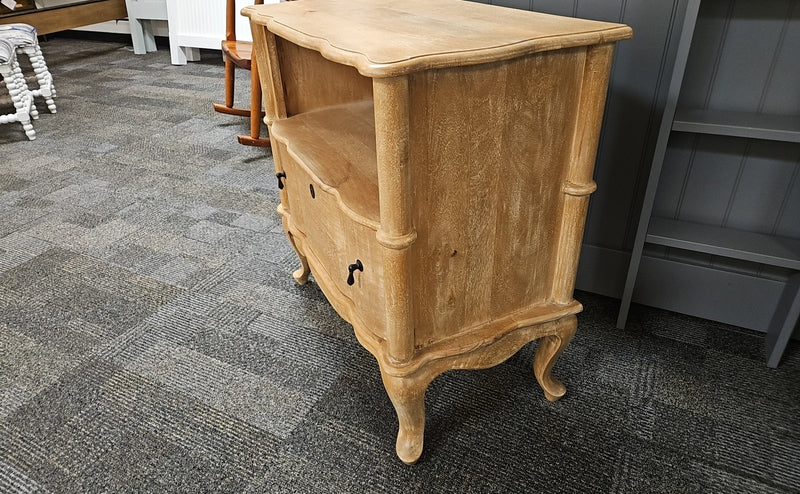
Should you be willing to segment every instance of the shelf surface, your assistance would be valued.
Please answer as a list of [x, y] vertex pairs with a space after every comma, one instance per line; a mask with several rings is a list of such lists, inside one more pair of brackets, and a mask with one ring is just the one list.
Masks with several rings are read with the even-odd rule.
[[632, 30], [626, 25], [545, 14], [457, 0], [303, 0], [303, 1], [245, 7], [243, 15], [293, 43], [321, 52], [323, 56], [335, 62], [354, 66], [364, 75], [370, 77], [388, 77], [425, 69], [498, 61], [535, 52], [612, 42], [632, 37]]
[[656, 217], [652, 217], [650, 223], [646, 240], [649, 243], [738, 259], [796, 270], [800, 270], [800, 240], [728, 228], [718, 227], [689, 222]]
[[800, 116], [754, 114], [742, 112], [731, 112], [696, 110], [677, 110], [673, 123], [672, 130], [679, 131], [730, 136], [790, 142], [800, 142]]
[[363, 218], [363, 223], [376, 227], [380, 221], [374, 117], [374, 107], [371, 100], [334, 106], [299, 114], [286, 119], [273, 121], [270, 130], [270, 137], [287, 146], [290, 152], [323, 186], [327, 191], [338, 195], [342, 205], [358, 217]]

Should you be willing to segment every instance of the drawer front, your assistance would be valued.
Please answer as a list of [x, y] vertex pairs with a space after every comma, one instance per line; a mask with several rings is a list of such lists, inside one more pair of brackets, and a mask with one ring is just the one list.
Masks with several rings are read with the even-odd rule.
[[376, 231], [354, 220], [340, 209], [337, 197], [324, 189], [322, 184], [302, 167], [296, 163], [285, 153], [281, 153], [286, 159], [281, 160], [286, 174], [284, 181], [293, 233], [302, 239], [304, 253], [315, 261], [316, 271], [322, 269], [326, 272], [321, 275], [312, 268], [318, 283], [324, 284], [327, 278], [333, 286], [323, 287], [336, 290], [352, 302], [359, 317], [369, 330], [383, 338], [385, 326], [382, 247], [376, 243]]
[[[335, 281], [343, 277], [337, 276], [341, 271], [341, 250], [348, 245], [338, 209], [330, 201], [328, 196], [322, 196], [317, 192], [319, 187], [299, 165], [285, 167], [286, 178], [284, 180], [293, 233], [300, 236], [303, 240], [306, 250], [311, 249], [318, 263], [323, 266], [331, 280]], [[315, 189], [315, 198], [311, 197], [311, 186]]]

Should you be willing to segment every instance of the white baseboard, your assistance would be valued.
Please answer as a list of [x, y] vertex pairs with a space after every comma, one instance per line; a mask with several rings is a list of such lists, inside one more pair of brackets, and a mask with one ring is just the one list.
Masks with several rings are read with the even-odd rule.
[[[130, 29], [128, 19], [123, 19], [115, 21], [108, 21], [72, 29], [76, 31], [97, 32], [103, 33], [126, 34], [130, 34]], [[154, 35], [157, 36], [168, 37], [169, 33], [167, 21], [151, 20]]]

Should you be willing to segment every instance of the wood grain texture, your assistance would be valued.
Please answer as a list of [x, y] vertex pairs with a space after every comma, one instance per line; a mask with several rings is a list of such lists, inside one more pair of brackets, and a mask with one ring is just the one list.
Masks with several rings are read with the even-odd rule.
[[[372, 80], [359, 74], [354, 68], [329, 61], [322, 57], [318, 52], [306, 49], [277, 37], [275, 41], [285, 94], [287, 114], [291, 116], [317, 109], [350, 102], [372, 100]], [[313, 91], [308, 90], [308, 86], [315, 86]]]
[[386, 276], [386, 319], [387, 358], [392, 364], [403, 365], [413, 357], [415, 344], [414, 305], [412, 278], [412, 269], [409, 263], [409, 248], [416, 239], [416, 232], [412, 223], [411, 210], [411, 175], [409, 164], [409, 152], [411, 136], [409, 114], [409, 82], [407, 77], [401, 76], [389, 79], [375, 79], [373, 85], [374, 100], [376, 108], [375, 118], [376, 151], [381, 217], [381, 224], [376, 239], [385, 247], [384, 258], [384, 269]]
[[376, 160], [374, 111], [372, 101], [365, 101], [356, 104], [335, 106], [300, 114], [293, 118], [274, 122], [269, 131], [274, 139], [284, 142], [293, 158], [311, 174], [317, 177], [321, 188], [336, 196], [339, 206], [356, 221], [377, 230], [380, 223], [380, 214]]
[[[426, 273], [427, 283], [416, 285], [415, 297], [421, 308], [416, 321], [417, 345], [427, 344], [516, 309], [550, 300], [559, 216], [567, 196], [562, 191], [572, 142], [560, 136], [572, 135], [577, 122], [585, 49], [571, 49], [532, 55], [512, 60], [458, 70], [452, 69], [421, 73], [414, 76], [412, 109], [416, 141], [410, 157], [418, 241], [414, 246], [414, 273]], [[535, 80], [525, 74], [537, 73]]]
[[577, 272], [585, 219], [588, 211], [589, 195], [596, 187], [592, 179], [595, 159], [600, 131], [613, 50], [613, 44], [600, 44], [588, 48], [583, 65], [579, 105], [580, 117], [575, 120], [574, 133], [571, 138], [571, 146], [565, 169], [565, 183], [562, 188], [563, 198], [563, 207], [560, 217], [558, 248], [556, 252], [552, 286], [552, 299], [559, 303], [566, 303], [571, 300]]
[[[484, 47], [497, 48], [496, 30], [486, 28], [487, 11], [449, 0], [413, 1], [394, 22], [385, 16], [394, 11], [384, 2], [355, 1], [345, 9], [340, 3], [305, 0], [306, 8], [250, 9], [258, 64], [267, 68], [261, 77], [267, 94], [267, 119], [274, 142], [276, 172], [286, 173], [279, 211], [302, 264], [294, 277], [304, 283], [310, 270], [335, 310], [353, 325], [358, 341], [375, 356], [399, 421], [396, 452], [404, 463], [416, 462], [423, 448], [425, 390], [433, 378], [450, 369], [483, 368], [501, 363], [530, 341], [543, 337], [532, 368], [548, 400], [563, 396], [566, 387], [551, 375], [553, 365], [574, 334], [581, 305], [571, 297], [589, 194], [595, 190], [592, 174], [613, 48], [602, 36], [588, 37], [569, 20], [558, 31], [554, 18], [527, 30], [533, 40], [546, 28], [553, 43], [520, 52], [514, 45], [490, 56], [470, 44], [464, 45], [430, 16], [445, 8], [457, 8]], [[380, 71], [380, 77], [368, 78], [357, 57], [332, 57], [329, 47], [308, 43], [309, 32], [337, 30], [337, 44], [360, 43], [369, 54], [373, 44], [363, 36], [378, 36], [373, 21], [384, 18], [380, 32], [412, 45], [427, 62]], [[437, 43], [449, 43], [449, 52], [481, 51], [482, 61], [462, 56], [428, 57], [423, 53], [439, 54], [419, 32], [436, 33]], [[603, 31], [630, 34], [625, 26], [603, 24]], [[334, 14], [343, 18], [335, 27], [317, 25]], [[303, 18], [284, 16], [278, 25], [270, 18], [305, 11]], [[349, 29], [359, 22], [372, 26], [362, 31]]]
[[[457, 0], [408, 0], [402, 3], [391, 0], [306, 0], [266, 7], [254, 6], [243, 9], [243, 14], [280, 36], [292, 40], [295, 44], [317, 51], [334, 62], [356, 67], [361, 74], [371, 77], [389, 77], [436, 67], [460, 66], [498, 61], [536, 52], [615, 41], [632, 37], [631, 29], [623, 25], [506, 9]], [[458, 16], [460, 22], [453, 22], [454, 15]]]

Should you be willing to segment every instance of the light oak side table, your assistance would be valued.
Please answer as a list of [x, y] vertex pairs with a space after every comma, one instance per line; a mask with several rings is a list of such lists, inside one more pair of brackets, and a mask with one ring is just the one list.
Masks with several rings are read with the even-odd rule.
[[592, 175], [614, 43], [633, 35], [628, 26], [527, 12], [457, 0], [304, 0], [243, 9], [251, 21], [281, 197], [280, 212], [287, 235], [302, 264], [293, 277], [304, 284], [311, 273], [338, 314], [353, 325], [357, 339], [379, 362], [382, 379], [400, 421], [395, 451], [403, 462], [414, 463], [423, 451], [424, 394], [431, 380], [446, 370], [489, 367], [504, 361], [529, 342], [541, 337], [532, 368], [548, 400], [556, 400], [566, 392], [563, 384], [551, 376], [551, 368], [576, 331], [576, 315], [582, 308], [572, 295], [589, 195], [596, 189]]

